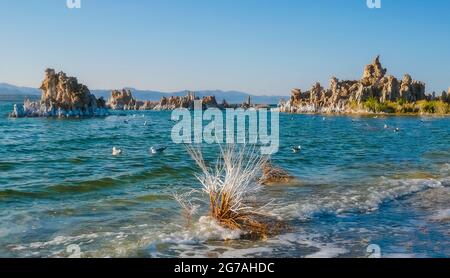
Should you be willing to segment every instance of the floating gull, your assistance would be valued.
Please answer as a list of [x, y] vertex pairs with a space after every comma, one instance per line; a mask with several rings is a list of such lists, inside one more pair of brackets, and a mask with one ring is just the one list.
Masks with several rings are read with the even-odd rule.
[[159, 154], [163, 152], [168, 148], [164, 146], [152, 146], [149, 151], [152, 154]]
[[112, 151], [112, 155], [115, 156], [120, 155], [122, 154], [122, 150], [115, 147], [113, 147]]
[[302, 147], [300, 145], [298, 146], [294, 146], [292, 149], [293, 153], [297, 153], [301, 151]]
[[384, 129], [388, 129], [388, 125], [386, 123], [384, 126]]
[[400, 129], [399, 128], [395, 128], [394, 131], [395, 132], [400, 132]]

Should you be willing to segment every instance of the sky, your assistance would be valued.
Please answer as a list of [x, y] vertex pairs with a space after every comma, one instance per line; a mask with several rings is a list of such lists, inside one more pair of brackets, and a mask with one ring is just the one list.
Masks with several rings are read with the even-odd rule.
[[401, 78], [405, 72], [426, 83], [428, 92], [447, 90], [450, 84], [450, 0], [423, 1], [417, 0], [381, 0], [381, 9], [369, 9], [365, 0], [81, 0], [81, 9], [67, 9], [66, 0], [0, 0], [0, 81], [22, 86], [38, 87], [43, 79], [45, 68], [50, 67], [76, 77], [91, 89], [109, 89], [129, 87], [170, 92], [187, 89], [194, 90], [212, 89], [237, 90], [259, 95], [289, 95], [292, 88], [308, 89], [316, 80], [328, 87], [330, 77], [334, 75], [340, 79], [360, 79], [364, 67], [377, 55], [381, 55], [381, 61], [389, 73]]

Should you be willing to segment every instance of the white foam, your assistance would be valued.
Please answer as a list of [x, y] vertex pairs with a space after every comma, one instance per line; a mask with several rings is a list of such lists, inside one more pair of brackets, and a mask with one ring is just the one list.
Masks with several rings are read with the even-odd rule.
[[192, 229], [182, 231], [169, 234], [163, 234], [159, 236], [159, 243], [183, 244], [192, 245], [201, 243], [205, 242], [209, 240], [215, 240], [224, 241], [229, 240], [238, 239], [242, 236], [242, 231], [238, 230], [231, 230], [223, 227], [216, 222], [213, 218], [204, 216], [199, 219]]
[[344, 254], [348, 252], [348, 250], [342, 248], [330, 247], [325, 246], [319, 251], [310, 255], [305, 256], [305, 258], [332, 258], [337, 257], [342, 254]]
[[271, 241], [275, 243], [278, 242], [284, 245], [302, 245], [306, 247], [313, 247], [319, 250], [311, 254], [306, 255], [305, 258], [331, 258], [348, 253], [349, 252], [347, 249], [341, 248], [332, 243], [329, 243], [320, 241], [320, 235], [316, 234], [309, 234], [305, 235], [301, 234], [296, 234], [290, 233], [292, 234], [285, 234], [280, 236], [276, 239]]
[[433, 220], [436, 221], [450, 221], [450, 209], [442, 209], [444, 210], [440, 210], [430, 218]]
[[273, 249], [268, 247], [252, 247], [254, 248], [234, 249], [230, 249], [224, 252], [219, 256], [222, 258], [236, 258], [253, 257], [257, 255], [270, 254], [273, 252]]
[[97, 233], [83, 234], [76, 236], [57, 236], [49, 241], [41, 242], [34, 242], [24, 245], [15, 245], [11, 246], [11, 250], [16, 251], [32, 249], [39, 249], [48, 247], [53, 246], [62, 246], [74, 243], [79, 243], [83, 241], [88, 242], [102, 237], [115, 236], [123, 236], [123, 233], [116, 233], [106, 232], [104, 233]]
[[416, 257], [412, 254], [402, 253], [386, 253], [388, 254], [383, 254], [382, 258], [398, 258], [396, 259], [405, 258], [414, 258]]
[[316, 214], [324, 213], [339, 214], [356, 211], [363, 213], [372, 212], [378, 209], [381, 204], [412, 194], [417, 193], [432, 188], [439, 188], [443, 187], [443, 181], [434, 179], [422, 179], [392, 180], [383, 178], [379, 184], [369, 187], [362, 185], [355, 188], [339, 188], [331, 189], [326, 192], [320, 192], [309, 196], [293, 203], [288, 204], [280, 209], [273, 211], [284, 218], [294, 218], [304, 220], [311, 218]]
[[440, 171], [441, 173], [448, 174], [450, 173], [450, 163], [446, 163], [442, 165]]

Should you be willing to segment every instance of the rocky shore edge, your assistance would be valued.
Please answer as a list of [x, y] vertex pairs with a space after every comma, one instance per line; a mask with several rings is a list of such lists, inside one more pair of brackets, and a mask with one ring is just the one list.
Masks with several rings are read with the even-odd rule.
[[375, 113], [388, 114], [450, 114], [450, 87], [448, 92], [443, 91], [441, 96], [436, 96], [436, 93], [426, 94], [425, 83], [413, 79], [409, 74], [405, 74], [402, 81], [391, 75], [386, 75], [387, 69], [383, 68], [380, 62], [380, 58], [378, 55], [370, 65], [365, 66], [362, 78], [359, 80], [340, 80], [335, 77], [331, 77], [329, 88], [327, 89], [323, 88], [319, 82], [315, 83], [310, 90], [303, 92], [299, 89], [293, 89], [291, 97], [288, 101], [282, 100], [279, 104], [280, 112], [295, 113], [338, 114], [371, 114]]

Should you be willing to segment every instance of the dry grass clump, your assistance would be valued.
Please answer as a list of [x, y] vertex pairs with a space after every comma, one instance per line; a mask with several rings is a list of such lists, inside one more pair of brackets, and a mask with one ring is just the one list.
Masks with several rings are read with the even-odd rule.
[[[204, 159], [202, 152], [199, 148], [192, 147], [188, 147], [188, 151], [201, 169], [201, 174], [196, 176], [202, 185], [202, 191], [208, 196], [209, 204], [209, 214], [213, 218], [222, 226], [233, 230], [238, 229], [243, 231], [247, 236], [254, 237], [263, 237], [280, 232], [285, 226], [271, 214], [273, 208], [274, 202], [263, 195], [261, 191], [263, 188], [260, 182], [261, 170], [268, 161], [268, 158], [260, 155], [258, 150], [254, 147], [238, 147], [234, 145], [224, 147], [220, 146], [220, 157], [214, 167], [208, 167]], [[183, 204], [183, 200], [179, 203]]]
[[195, 190], [191, 190], [191, 191], [184, 193], [180, 194], [176, 193], [173, 194], [174, 199], [176, 200], [181, 207], [183, 212], [183, 216], [186, 220], [186, 226], [190, 226], [191, 225], [193, 216], [195, 215], [199, 207], [199, 206], [195, 204], [191, 201], [196, 200], [192, 197], [195, 192], [197, 192]]

